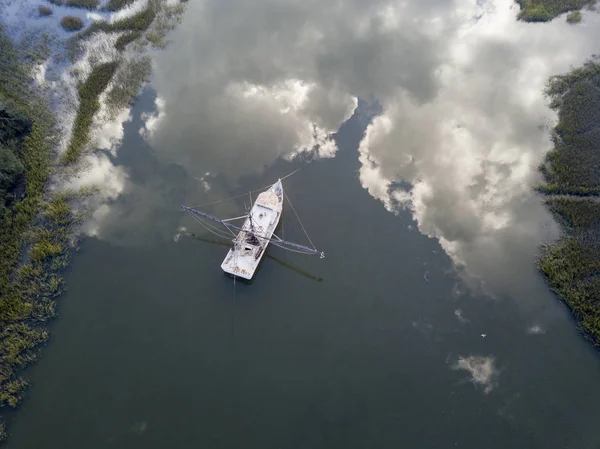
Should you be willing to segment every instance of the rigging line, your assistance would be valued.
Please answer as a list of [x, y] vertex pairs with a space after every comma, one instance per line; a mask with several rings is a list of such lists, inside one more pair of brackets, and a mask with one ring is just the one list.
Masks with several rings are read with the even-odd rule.
[[210, 232], [217, 236], [225, 239], [229, 239], [229, 236], [225, 235], [223, 235], [210, 229], [206, 224], [197, 218], [198, 217], [193, 216], [193, 218]]
[[[202, 220], [194, 214], [188, 211], [189, 214], [197, 221], [202, 224], [205, 228], [209, 228], [213, 230], [216, 235], [220, 235], [224, 238], [230, 238], [227, 235], [224, 237], [219, 233], [223, 232], [218, 228], [211, 224]], [[226, 224], [222, 225], [228, 230], [233, 237], [237, 236], [231, 231], [230, 227]]]
[[[246, 195], [246, 193], [238, 195], [232, 197], [220, 200], [210, 202], [194, 206], [188, 206], [194, 208], [198, 208], [210, 205], [218, 204], [223, 202], [228, 201], [235, 199], [240, 198]], [[282, 181], [287, 178], [291, 176], [307, 166], [314, 161], [312, 160], [303, 166], [295, 170], [281, 178]], [[272, 183], [268, 185], [264, 186], [251, 191], [249, 193], [254, 193], [265, 189], [271, 187]]]
[[313, 253], [310, 253], [305, 251], [297, 250], [281, 246], [276, 243], [272, 243], [273, 245], [289, 251], [295, 252], [301, 254], [307, 254], [309, 255]]
[[206, 224], [201, 221], [197, 219], [195, 220], [208, 231], [213, 234], [223, 239], [229, 240], [231, 238], [227, 235], [225, 235], [210, 229]]
[[282, 189], [285, 197], [290, 205], [304, 232], [313, 248], [314, 249], [316, 250], [316, 248], [305, 229], [297, 213], [285, 191], [285, 190]]

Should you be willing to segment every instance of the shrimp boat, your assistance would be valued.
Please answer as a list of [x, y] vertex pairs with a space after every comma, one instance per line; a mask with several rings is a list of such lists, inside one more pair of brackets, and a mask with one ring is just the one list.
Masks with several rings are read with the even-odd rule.
[[[224, 227], [234, 236], [233, 243], [221, 265], [222, 270], [229, 275], [250, 280], [254, 275], [270, 243], [284, 249], [300, 253], [325, 257], [324, 253], [315, 248], [284, 240], [276, 235], [275, 231], [280, 221], [283, 212], [284, 196], [289, 201], [283, 189], [281, 179], [279, 179], [273, 185], [259, 194], [246, 215], [225, 219], [221, 219], [191, 207], [182, 205], [181, 210], [190, 213], [196, 220], [210, 231], [222, 237], [210, 224], [202, 220], [208, 220]], [[310, 240], [290, 201], [290, 205], [309, 241]], [[241, 227], [236, 226], [230, 222], [245, 219]]]

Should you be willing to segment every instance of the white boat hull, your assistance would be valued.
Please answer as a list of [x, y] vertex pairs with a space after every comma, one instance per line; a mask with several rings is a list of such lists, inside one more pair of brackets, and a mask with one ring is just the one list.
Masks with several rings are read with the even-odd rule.
[[283, 189], [280, 179], [267, 190], [259, 194], [253, 205], [248, 217], [241, 228], [242, 229], [234, 240], [233, 245], [221, 265], [224, 272], [231, 275], [249, 280], [253, 277], [267, 249], [269, 243], [279, 223], [283, 210]]

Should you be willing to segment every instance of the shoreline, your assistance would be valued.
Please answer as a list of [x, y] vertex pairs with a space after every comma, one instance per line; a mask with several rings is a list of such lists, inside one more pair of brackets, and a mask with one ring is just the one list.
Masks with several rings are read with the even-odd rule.
[[[106, 5], [91, 1], [42, 1], [39, 6], [26, 0], [5, 4], [0, 10], [13, 8], [13, 16], [28, 8], [30, 14], [39, 7], [39, 20], [59, 20], [65, 17], [87, 17], [87, 13], [97, 11], [101, 19], [89, 21], [79, 32], [60, 37], [60, 31], [50, 38], [44, 25], [33, 31], [34, 36], [9, 36], [10, 13], [0, 23], [0, 113], [0, 132], [0, 156], [5, 163], [1, 174], [0, 233], [0, 443], [9, 436], [2, 412], [5, 407], [16, 408], [23, 399], [29, 383], [21, 374], [27, 366], [38, 358], [43, 346], [49, 339], [48, 322], [57, 316], [56, 299], [66, 287], [60, 274], [66, 267], [81, 235], [81, 225], [98, 201], [93, 198], [100, 192], [96, 186], [78, 182], [78, 177], [86, 173], [85, 159], [94, 156], [97, 145], [95, 134], [103, 123], [118, 121], [121, 113], [132, 105], [151, 72], [151, 59], [145, 53], [151, 48], [164, 48], [168, 43], [166, 37], [184, 13], [184, 2], [177, 0], [169, 2], [126, 0], [110, 0]], [[52, 63], [60, 78], [49, 87], [38, 79], [40, 66], [44, 72]], [[104, 44], [101, 33], [114, 48], [93, 48], [93, 37], [100, 36], [95, 43]], [[121, 13], [119, 20], [109, 22], [99, 14]], [[47, 43], [33, 57], [24, 50], [35, 48], [40, 42]], [[54, 10], [73, 13], [73, 16], [53, 14]], [[137, 3], [142, 5], [141, 11], [134, 10]], [[70, 115], [64, 112], [75, 109]]]
[[537, 264], [549, 286], [570, 309], [583, 333], [596, 346], [600, 345], [600, 266], [600, 197], [595, 192], [600, 191], [600, 156], [595, 156], [600, 142], [600, 114], [592, 112], [600, 110], [600, 58], [591, 58], [581, 66], [565, 74], [555, 76], [550, 79], [546, 93], [550, 100], [550, 106], [558, 112], [559, 120], [553, 131], [554, 148], [548, 152], [540, 168], [546, 182], [537, 189], [546, 197], [545, 203], [563, 229], [563, 233], [556, 242], [546, 246]]
[[581, 13], [582, 9], [595, 10], [595, 5], [597, 0], [514, 0], [521, 8], [516, 20], [527, 22], [548, 22], [553, 20], [562, 14], [566, 14], [566, 20], [568, 23], [575, 24], [580, 22], [582, 18]]
[[[537, 265], [551, 291], [568, 307], [584, 337], [590, 340], [595, 347], [600, 345], [600, 257], [600, 159], [596, 154], [600, 139], [600, 59], [593, 54], [587, 61], [565, 73], [550, 77], [545, 92], [551, 109], [558, 113], [558, 122], [551, 132], [553, 147], [538, 167], [544, 181], [534, 189], [545, 198], [544, 203], [561, 227], [562, 233], [555, 242], [543, 246]], [[575, 25], [581, 21], [583, 9], [596, 11], [596, 0], [515, 0], [521, 9], [516, 19], [528, 22], [548, 22], [565, 13], [567, 23]]]

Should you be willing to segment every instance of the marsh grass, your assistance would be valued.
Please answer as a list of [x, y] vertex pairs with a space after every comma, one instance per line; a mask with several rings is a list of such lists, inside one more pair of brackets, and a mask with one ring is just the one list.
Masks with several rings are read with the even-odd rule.
[[100, 108], [99, 97], [102, 92], [106, 89], [118, 67], [119, 62], [109, 62], [95, 67], [86, 80], [79, 86], [78, 91], [80, 101], [80, 105], [75, 120], [71, 139], [68, 147], [63, 157], [63, 163], [68, 164], [76, 162], [81, 154], [85, 146], [89, 143], [90, 135], [90, 129], [93, 121], [93, 117]]
[[[168, 5], [158, 0], [149, 0], [147, 7], [134, 15], [111, 23], [101, 21], [93, 23], [86, 29], [74, 36], [69, 44], [69, 53], [72, 61], [81, 53], [81, 42], [95, 33], [100, 32], [110, 33], [121, 32], [126, 33], [119, 37], [116, 43], [116, 47], [119, 51], [123, 51], [127, 45], [134, 41], [143, 41], [151, 44], [156, 48], [162, 48], [167, 44], [166, 35], [179, 21], [184, 10], [185, 6], [181, 3], [173, 5]], [[107, 8], [116, 7], [117, 3], [111, 5], [110, 1]], [[141, 39], [145, 33], [145, 39]]]
[[[116, 61], [96, 66], [85, 82], [78, 89], [80, 104], [75, 120], [72, 137], [61, 161], [65, 164], [72, 164], [76, 162], [90, 139], [90, 131], [94, 116], [100, 108], [99, 97], [107, 87], [116, 73], [118, 74], [113, 87], [107, 94], [109, 110], [113, 116], [121, 109], [131, 103], [151, 71], [150, 59], [141, 57], [125, 62], [122, 70], [117, 73], [120, 63]], [[146, 8], [133, 16], [112, 23], [104, 22], [95, 22], [72, 39], [70, 45], [70, 52], [72, 60], [77, 56], [80, 42], [97, 32], [124, 32], [116, 41], [115, 48], [121, 52], [132, 42], [141, 40], [145, 31], [148, 31], [146, 39], [158, 47], [166, 45], [165, 35], [173, 28], [183, 11], [183, 5], [167, 6], [156, 0], [150, 0]], [[125, 3], [114, 2], [107, 5], [114, 8]]]
[[151, 72], [152, 67], [150, 57], [144, 56], [145, 57], [135, 58], [125, 61], [115, 77], [114, 81], [114, 85], [107, 95], [106, 103], [112, 117], [114, 117], [119, 111], [133, 103], [143, 85], [147, 80]]
[[538, 262], [539, 268], [546, 278], [551, 288], [568, 306], [578, 321], [583, 332], [596, 343], [600, 343], [600, 197], [600, 114], [600, 66], [594, 58], [569, 73], [553, 77], [549, 81], [546, 92], [550, 100], [550, 106], [557, 111], [559, 120], [553, 135], [554, 149], [550, 151], [540, 169], [547, 183], [537, 189], [548, 196], [546, 203], [564, 229], [564, 235], [559, 241], [546, 247]]
[[112, 33], [113, 32], [143, 32], [148, 28], [156, 16], [155, 8], [150, 4], [145, 9], [132, 16], [111, 23], [103, 21], [98, 21], [93, 23], [85, 30], [74, 37], [74, 42], [78, 43], [95, 33], [100, 32]]
[[[69, 256], [68, 250], [73, 228], [81, 219], [68, 208], [68, 193], [57, 196], [49, 202], [44, 201], [44, 193], [49, 174], [52, 168], [54, 124], [53, 116], [44, 101], [38, 97], [30, 86], [31, 80], [25, 65], [0, 28], [0, 97], [0, 103], [9, 104], [26, 116], [31, 123], [30, 132], [18, 142], [17, 153], [24, 168], [25, 183], [24, 198], [8, 207], [0, 219], [0, 406], [16, 407], [22, 398], [27, 386], [27, 381], [19, 376], [20, 369], [38, 358], [39, 346], [47, 341], [48, 333], [43, 324], [55, 315], [54, 298], [60, 293], [63, 284], [58, 272], [66, 265]], [[6, 438], [7, 432], [4, 424], [0, 422], [0, 439]]]
[[530, 22], [546, 22], [552, 20], [563, 13], [572, 12], [579, 12], [582, 8], [591, 6], [595, 4], [597, 0], [516, 0], [521, 9], [517, 17], [520, 20]]
[[120, 52], [124, 51], [127, 45], [137, 40], [142, 36], [142, 32], [138, 31], [131, 31], [133, 32], [128, 32], [121, 35], [117, 40], [115, 44], [115, 48]]

